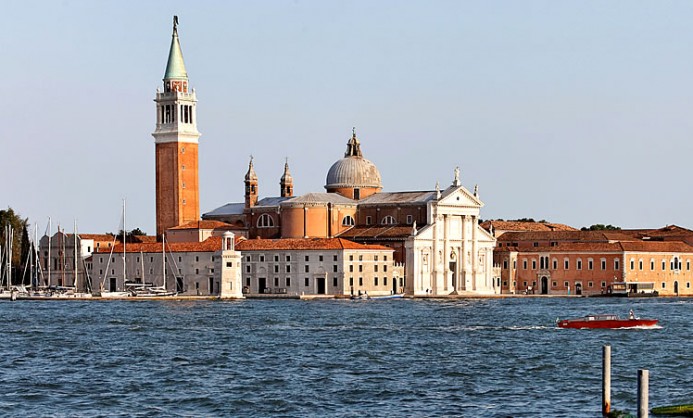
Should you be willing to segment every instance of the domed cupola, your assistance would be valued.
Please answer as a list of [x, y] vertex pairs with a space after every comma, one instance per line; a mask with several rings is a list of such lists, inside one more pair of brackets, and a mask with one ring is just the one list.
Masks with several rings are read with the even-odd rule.
[[351, 139], [347, 142], [347, 149], [343, 158], [334, 163], [328, 172], [327, 176], [325, 189], [329, 192], [333, 192], [352, 199], [358, 200], [369, 196], [380, 191], [382, 187], [380, 174], [376, 166], [370, 161], [364, 158], [362, 154], [359, 141], [353, 130]]

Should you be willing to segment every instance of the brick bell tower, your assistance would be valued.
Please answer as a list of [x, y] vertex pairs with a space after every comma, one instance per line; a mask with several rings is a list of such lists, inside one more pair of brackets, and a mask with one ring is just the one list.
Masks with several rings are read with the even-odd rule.
[[163, 92], [157, 88], [156, 98], [157, 120], [155, 132], [152, 134], [155, 139], [156, 169], [156, 232], [159, 240], [166, 229], [200, 219], [199, 204], [198, 159], [198, 139], [200, 135], [197, 129], [196, 106], [197, 101], [194, 89], [190, 92], [187, 74], [184, 63], [177, 30], [178, 18], [174, 15], [172, 40], [166, 69], [163, 81]]

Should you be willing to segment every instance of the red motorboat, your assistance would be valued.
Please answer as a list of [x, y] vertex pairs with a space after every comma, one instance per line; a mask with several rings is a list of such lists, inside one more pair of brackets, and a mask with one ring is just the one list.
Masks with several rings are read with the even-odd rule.
[[631, 310], [628, 318], [620, 318], [616, 315], [606, 314], [602, 314], [588, 315], [581, 318], [556, 320], [556, 325], [561, 328], [584, 329], [611, 329], [622, 328], [645, 327], [651, 327], [657, 324], [658, 320], [635, 317], [633, 311]]

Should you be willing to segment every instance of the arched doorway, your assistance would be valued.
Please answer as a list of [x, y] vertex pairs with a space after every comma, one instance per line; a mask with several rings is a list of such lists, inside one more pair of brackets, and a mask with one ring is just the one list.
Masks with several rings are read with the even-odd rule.
[[541, 279], [541, 294], [548, 294], [548, 279], [546, 276], [542, 276]]
[[679, 293], [679, 285], [678, 281], [675, 281], [674, 284], [674, 293], [677, 297]]
[[577, 295], [581, 295], [582, 293], [582, 284], [578, 282], [579, 283], [575, 283], [575, 294]]

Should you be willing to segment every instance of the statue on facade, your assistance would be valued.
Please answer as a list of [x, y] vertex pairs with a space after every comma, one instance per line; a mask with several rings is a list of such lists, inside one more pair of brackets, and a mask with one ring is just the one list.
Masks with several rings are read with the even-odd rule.
[[454, 177], [453, 186], [457, 187], [460, 186], [460, 170], [458, 165], [454, 170]]

